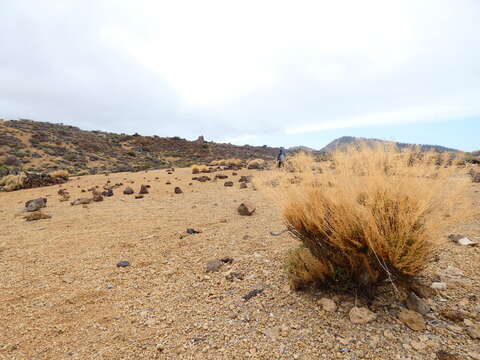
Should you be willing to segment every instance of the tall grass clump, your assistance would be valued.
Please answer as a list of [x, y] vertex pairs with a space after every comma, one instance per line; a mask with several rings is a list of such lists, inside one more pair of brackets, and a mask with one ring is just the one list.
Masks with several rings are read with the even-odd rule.
[[367, 290], [387, 280], [393, 283], [409, 279], [423, 270], [428, 264], [438, 248], [445, 229], [460, 219], [466, 220], [471, 202], [465, 195], [468, 187], [468, 178], [452, 166], [438, 166], [450, 155], [430, 154], [419, 154], [414, 151], [401, 151], [392, 145], [372, 148], [365, 146], [333, 154], [331, 163], [316, 163], [309, 155], [301, 154], [291, 159], [287, 168], [273, 172], [272, 179], [263, 180], [263, 188], [269, 190], [280, 204], [284, 221], [291, 234], [301, 242], [301, 248], [292, 251], [289, 257], [288, 267], [292, 288], [299, 289], [315, 283], [349, 285], [356, 288]]
[[199, 174], [199, 173], [208, 171], [208, 167], [205, 165], [193, 165], [192, 168], [192, 174]]
[[66, 170], [58, 170], [51, 172], [49, 175], [55, 178], [60, 178], [66, 180], [70, 179], [69, 178], [69, 172]]
[[249, 169], [262, 169], [265, 165], [265, 161], [262, 159], [253, 159], [249, 161], [248, 160], [247, 167]]
[[21, 189], [23, 186], [26, 175], [22, 173], [18, 175], [8, 175], [0, 179], [0, 188], [7, 192]]
[[237, 158], [228, 158], [230, 159], [226, 159], [224, 164], [227, 166], [235, 166], [240, 167], [242, 164], [242, 160]]

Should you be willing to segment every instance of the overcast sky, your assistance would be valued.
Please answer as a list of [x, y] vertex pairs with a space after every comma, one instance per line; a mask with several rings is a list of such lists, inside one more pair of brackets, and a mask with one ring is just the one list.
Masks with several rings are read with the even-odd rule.
[[434, 143], [471, 151], [480, 147], [480, 0], [281, 1], [177, 0], [173, 1], [71, 0], [0, 0], [0, 118], [9, 119], [23, 118], [76, 125], [81, 128], [150, 135], [179, 136], [191, 139], [203, 134], [207, 140], [279, 146], [305, 145], [318, 148], [341, 135], [373, 137], [409, 142]]

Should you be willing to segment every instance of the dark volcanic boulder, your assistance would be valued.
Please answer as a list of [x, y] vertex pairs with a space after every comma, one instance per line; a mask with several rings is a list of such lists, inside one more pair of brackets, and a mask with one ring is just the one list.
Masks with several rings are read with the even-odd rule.
[[250, 177], [248, 176], [241, 176], [241, 179], [240, 177], [239, 182], [249, 183], [250, 181]]
[[248, 202], [241, 203], [237, 210], [240, 215], [245, 216], [250, 216], [254, 213], [256, 209], [254, 205], [252, 203]]
[[123, 192], [124, 194], [129, 195], [133, 194], [134, 192], [132, 188], [130, 187], [126, 187]]
[[29, 212], [33, 212], [38, 210], [44, 207], [46, 207], [47, 199], [48, 198], [38, 198], [36, 199], [30, 200], [25, 203], [26, 210]]
[[105, 197], [110, 197], [114, 195], [113, 190], [111, 189], [109, 189], [104, 191], [100, 194]]
[[26, 176], [23, 183], [22, 188], [25, 189], [41, 187], [66, 183], [68, 181], [64, 178], [60, 177], [53, 177], [47, 174], [43, 174], [25, 173]]

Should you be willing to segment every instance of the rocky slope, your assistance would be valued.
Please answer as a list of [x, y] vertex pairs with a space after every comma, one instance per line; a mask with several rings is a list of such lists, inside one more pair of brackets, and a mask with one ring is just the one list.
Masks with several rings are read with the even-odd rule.
[[247, 146], [239, 146], [205, 141], [201, 135], [196, 141], [189, 141], [178, 137], [168, 138], [164, 137], [118, 134], [96, 131], [85, 131], [73, 126], [26, 120], [11, 120], [9, 121], [0, 121], [0, 174], [17, 169], [21, 169], [33, 172], [38, 171], [50, 171], [60, 169], [66, 169], [73, 173], [87, 172], [93, 174], [104, 171], [109, 172], [128, 171], [151, 168], [162, 168], [174, 166], [187, 166], [194, 163], [207, 163], [213, 160], [231, 158], [248, 159], [252, 158], [273, 159], [278, 152], [278, 148]]

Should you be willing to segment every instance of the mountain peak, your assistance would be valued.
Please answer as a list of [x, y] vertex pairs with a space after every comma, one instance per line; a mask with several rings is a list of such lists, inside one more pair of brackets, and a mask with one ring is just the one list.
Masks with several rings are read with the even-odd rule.
[[366, 144], [367, 146], [371, 146], [390, 143], [395, 144], [399, 149], [412, 148], [419, 147], [420, 151], [425, 152], [429, 151], [440, 152], [459, 152], [459, 150], [437, 145], [413, 144], [390, 141], [373, 138], [367, 138], [347, 136], [343, 136], [334, 140], [321, 149], [320, 152], [328, 153], [332, 152], [336, 150], [341, 150], [345, 149], [349, 146], [354, 145]]

